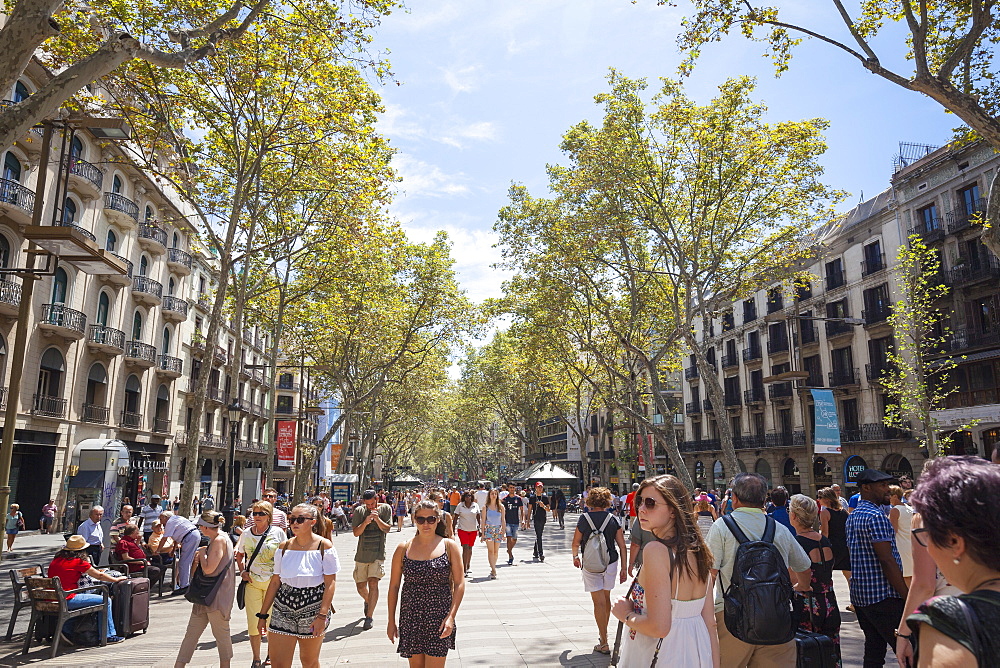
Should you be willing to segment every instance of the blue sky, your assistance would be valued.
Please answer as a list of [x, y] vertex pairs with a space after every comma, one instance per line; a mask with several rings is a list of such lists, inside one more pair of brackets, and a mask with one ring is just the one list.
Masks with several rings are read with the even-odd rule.
[[[491, 229], [512, 181], [525, 183], [536, 196], [546, 194], [545, 164], [564, 160], [557, 147], [564, 131], [583, 118], [601, 118], [592, 96], [606, 89], [605, 75], [612, 66], [631, 77], [647, 77], [654, 85], [658, 76], [674, 76], [680, 57], [675, 42], [684, 8], [659, 7], [654, 0], [492, 0], [412, 0], [410, 10], [389, 16], [378, 31], [376, 47], [387, 48], [397, 82], [380, 88], [387, 110], [378, 127], [398, 152], [393, 162], [402, 180], [392, 211], [414, 241], [430, 240], [439, 229], [447, 231], [453, 242], [459, 277], [472, 300], [500, 295], [504, 274], [489, 268], [498, 258]], [[769, 105], [771, 121], [820, 117], [830, 119], [829, 150], [823, 158], [828, 184], [852, 193], [843, 209], [886, 188], [899, 141], [940, 145], [947, 141], [956, 122], [935, 103], [865, 72], [851, 57], [814, 41], [801, 45], [788, 73], [775, 80], [770, 61], [760, 56], [761, 46], [737, 36], [703, 49], [703, 59], [685, 85], [690, 96], [705, 103], [727, 77], [749, 74], [759, 78], [757, 98]], [[837, 24], [825, 1], [784, 2], [793, 21], [818, 28]], [[882, 55], [882, 62], [908, 73], [905, 64]]]

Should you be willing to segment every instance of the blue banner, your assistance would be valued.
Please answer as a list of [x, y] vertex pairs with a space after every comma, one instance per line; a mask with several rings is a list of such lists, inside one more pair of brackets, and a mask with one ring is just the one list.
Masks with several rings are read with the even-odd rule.
[[836, 402], [834, 398], [832, 390], [820, 389], [812, 389], [815, 431], [814, 432], [814, 452], [818, 454], [841, 454], [841, 446], [840, 433]]

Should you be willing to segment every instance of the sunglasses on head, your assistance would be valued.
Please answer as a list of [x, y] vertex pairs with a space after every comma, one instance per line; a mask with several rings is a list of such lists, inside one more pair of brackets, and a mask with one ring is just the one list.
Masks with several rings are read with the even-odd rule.
[[658, 505], [668, 505], [664, 502], [648, 497], [635, 496], [635, 504], [637, 508], [643, 506], [648, 510], [653, 510]]
[[315, 519], [310, 516], [296, 516], [292, 517], [288, 517], [288, 521], [291, 523], [302, 523], [308, 520]]
[[253, 517], [254, 516], [263, 517], [269, 516], [272, 514], [262, 511], [256, 511], [252, 512]]
[[417, 516], [414, 518], [417, 524], [433, 524], [437, 522], [439, 518], [435, 515], [430, 516]]

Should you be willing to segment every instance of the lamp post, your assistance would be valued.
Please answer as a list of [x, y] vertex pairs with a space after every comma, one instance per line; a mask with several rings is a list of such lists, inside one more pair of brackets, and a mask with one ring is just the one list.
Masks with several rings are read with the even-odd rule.
[[239, 429], [241, 407], [237, 399], [233, 399], [227, 408], [230, 430], [230, 436], [225, 493], [225, 504], [222, 511], [225, 519], [227, 528], [232, 529], [233, 519], [236, 513], [235, 503], [235, 486], [234, 465], [237, 437]]

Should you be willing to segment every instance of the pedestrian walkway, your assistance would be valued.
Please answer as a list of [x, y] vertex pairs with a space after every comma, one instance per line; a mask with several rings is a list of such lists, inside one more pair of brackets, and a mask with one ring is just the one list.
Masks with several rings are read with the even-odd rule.
[[[597, 638], [589, 595], [583, 591], [579, 572], [571, 565], [570, 548], [577, 515], [568, 516], [565, 531], [548, 522], [545, 531], [546, 562], [531, 560], [532, 532], [523, 532], [515, 550], [515, 564], [508, 567], [504, 558], [498, 566], [498, 580], [490, 580], [485, 546], [478, 544], [472, 557], [472, 579], [467, 579], [466, 593], [457, 620], [456, 650], [449, 654], [448, 666], [535, 667], [568, 666], [582, 668], [608, 666], [608, 657], [591, 653]], [[12, 643], [0, 643], [0, 666], [34, 665], [115, 668], [167, 668], [173, 665], [192, 605], [181, 598], [153, 598], [150, 631], [106, 648], [69, 648], [54, 659], [49, 659], [49, 645], [34, 646], [27, 656], [19, 654], [30, 612], [22, 610]], [[356, 540], [350, 533], [342, 533], [333, 539], [344, 569], [338, 577], [334, 614], [321, 655], [322, 666], [352, 666], [370, 668], [407, 665], [385, 636], [388, 576], [382, 582], [374, 629], [362, 631], [362, 603], [351, 578]], [[63, 542], [59, 535], [20, 537], [13, 556], [2, 563], [3, 584], [0, 588], [0, 627], [5, 632], [12, 597], [6, 570], [39, 563], [45, 566]], [[251, 656], [244, 612], [234, 607], [231, 625], [235, 653], [233, 666], [250, 666]], [[852, 614], [845, 612], [843, 639], [845, 666], [861, 666], [863, 639]], [[213, 666], [218, 661], [212, 634], [205, 632], [190, 666]], [[387, 555], [414, 531], [409, 526], [401, 534], [393, 530], [387, 537]], [[842, 609], [847, 601], [846, 584], [838, 573], [837, 590]], [[624, 595], [627, 585], [619, 585], [612, 596]], [[613, 638], [615, 622], [612, 618], [611, 633]]]

